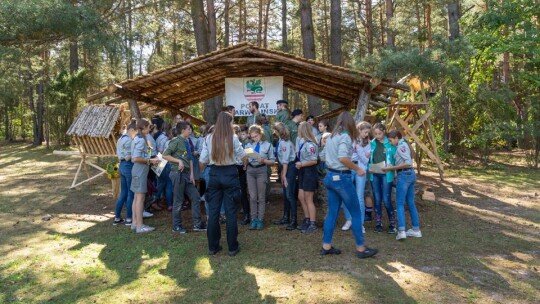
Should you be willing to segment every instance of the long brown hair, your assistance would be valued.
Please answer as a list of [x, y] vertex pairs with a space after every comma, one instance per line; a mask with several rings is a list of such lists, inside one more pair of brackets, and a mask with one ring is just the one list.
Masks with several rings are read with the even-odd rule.
[[313, 133], [313, 126], [306, 121], [304, 121], [299, 124], [298, 131], [298, 137], [301, 138], [308, 140], [314, 143], [317, 143], [317, 139], [315, 137]]
[[227, 112], [220, 112], [217, 119], [212, 137], [212, 148], [211, 155], [212, 159], [215, 163], [219, 165], [223, 165], [227, 159], [232, 159], [234, 154], [233, 149], [233, 138], [234, 134], [233, 129], [231, 123], [233, 119], [231, 114]]
[[345, 131], [347, 131], [349, 136], [350, 136], [353, 141], [357, 138], [358, 138], [358, 132], [355, 125], [355, 122], [350, 112], [346, 111], [341, 113], [338, 117], [336, 125], [333, 130], [332, 133], [331, 137], [335, 137], [333, 136], [340, 134]]
[[286, 126], [281, 122], [276, 122], [273, 127], [275, 132], [274, 133], [278, 135], [279, 138], [283, 140], [288, 141], [290, 138], [289, 132]]

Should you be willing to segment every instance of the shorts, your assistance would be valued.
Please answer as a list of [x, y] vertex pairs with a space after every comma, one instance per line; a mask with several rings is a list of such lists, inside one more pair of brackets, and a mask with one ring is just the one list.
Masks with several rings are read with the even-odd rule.
[[312, 166], [308, 167], [303, 167], [300, 169], [298, 174], [299, 178], [299, 189], [304, 191], [311, 192], [315, 192], [318, 187], [318, 181], [319, 177], [316, 164]]
[[136, 163], [135, 163], [132, 169], [132, 180], [131, 184], [130, 189], [133, 193], [146, 193], [148, 192], [147, 183], [147, 179], [149, 170], [149, 166], [144, 164]]

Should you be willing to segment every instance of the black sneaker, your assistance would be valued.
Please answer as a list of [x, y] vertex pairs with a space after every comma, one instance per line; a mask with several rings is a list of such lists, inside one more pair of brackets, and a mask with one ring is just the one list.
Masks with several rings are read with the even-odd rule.
[[234, 257], [235, 256], [239, 253], [240, 249], [240, 246], [238, 246], [236, 250], [232, 251], [229, 251], [228, 254], [230, 257]]
[[372, 221], [372, 212], [367, 212], [365, 213], [365, 217], [364, 221]]
[[383, 230], [382, 225], [377, 225], [374, 230], [374, 232], [379, 233], [381, 233]]
[[356, 252], [356, 256], [359, 258], [367, 258], [375, 255], [379, 252], [378, 251], [377, 249], [373, 249], [365, 247], [367, 248], [363, 251], [358, 251]]
[[317, 224], [311, 223], [310, 224], [306, 229], [301, 231], [301, 232], [306, 234], [313, 233], [318, 230], [316, 225]]
[[199, 224], [201, 225], [195, 226], [193, 227], [193, 231], [196, 232], [202, 232], [207, 231], [207, 228], [205, 224], [203, 223]]
[[240, 223], [242, 225], [246, 225], [250, 224], [251, 221], [249, 217], [247, 216], [246, 215]]
[[219, 245], [219, 247], [215, 250], [210, 250], [208, 251], [208, 255], [212, 255], [211, 256], [215, 255], [220, 251], [223, 249], [221, 245]]
[[172, 232], [174, 232], [182, 234], [186, 234], [187, 232], [187, 230], [180, 225], [180, 226], [173, 227]]
[[298, 229], [302, 231], [305, 230], [309, 227], [310, 223], [310, 220], [309, 219], [305, 219], [303, 223], [299, 226], [298, 226], [297, 230]]
[[391, 225], [390, 225], [388, 230], [388, 234], [396, 234], [397, 232], [397, 230], [395, 226]]
[[120, 218], [121, 219], [114, 219], [113, 224], [115, 226], [119, 224], [124, 223], [124, 219]]
[[125, 220], [124, 223], [126, 226], [131, 226], [132, 224], [132, 220]]
[[331, 248], [327, 250], [323, 248], [321, 248], [320, 252], [322, 256], [327, 255], [334, 254], [338, 255], [341, 254], [341, 250], [333, 247], [331, 247]]

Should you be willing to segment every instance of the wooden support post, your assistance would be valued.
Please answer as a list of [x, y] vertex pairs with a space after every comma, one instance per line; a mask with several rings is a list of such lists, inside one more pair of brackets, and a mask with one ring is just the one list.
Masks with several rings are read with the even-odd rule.
[[132, 99], [129, 99], [128, 102], [131, 115], [132, 118], [136, 118], [137, 119], [142, 118], [141, 114], [137, 101]]
[[370, 100], [370, 95], [365, 87], [360, 90], [359, 97], [356, 109], [356, 113], [354, 119], [356, 123], [363, 121], [365, 117], [368, 107]]

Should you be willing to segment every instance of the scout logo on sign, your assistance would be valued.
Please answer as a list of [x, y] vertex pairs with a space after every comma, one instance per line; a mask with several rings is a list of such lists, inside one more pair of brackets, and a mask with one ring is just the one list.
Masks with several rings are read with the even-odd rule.
[[260, 78], [244, 78], [244, 95], [245, 97], [249, 102], [254, 101], [258, 102], [262, 100], [265, 96], [265, 84], [264, 79]]

